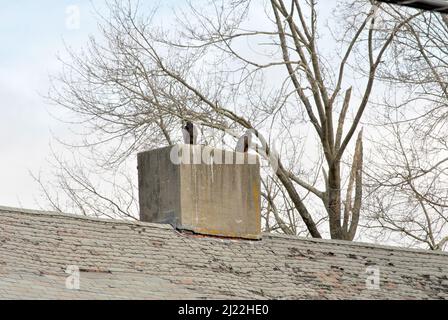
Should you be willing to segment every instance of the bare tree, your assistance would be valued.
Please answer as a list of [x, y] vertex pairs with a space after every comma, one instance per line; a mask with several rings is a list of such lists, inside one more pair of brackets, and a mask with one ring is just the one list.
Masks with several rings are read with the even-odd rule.
[[132, 214], [138, 210], [138, 197], [134, 179], [130, 177], [129, 170], [120, 169], [116, 171], [112, 172], [94, 166], [95, 170], [90, 169], [86, 163], [86, 159], [82, 158], [82, 164], [74, 154], [71, 161], [64, 160], [53, 151], [51, 165], [53, 169], [49, 174], [54, 178], [50, 180], [43, 178], [41, 172], [35, 174], [31, 172], [31, 176], [40, 187], [43, 198], [47, 204], [46, 207], [54, 211], [61, 212], [75, 212], [87, 216], [130, 219], [135, 221], [136, 217]]
[[422, 126], [415, 126], [416, 122], [408, 123], [400, 123], [390, 122], [387, 127], [382, 126], [382, 131], [390, 134], [383, 134], [382, 144], [377, 142], [377, 156], [375, 162], [370, 162], [370, 168], [366, 170], [369, 195], [365, 204], [366, 215], [369, 227], [379, 231], [371, 234], [377, 239], [387, 238], [397, 241], [402, 245], [423, 246], [433, 250], [442, 250], [447, 247], [448, 237], [448, 202], [447, 167], [448, 161], [446, 143], [427, 135], [419, 140], [420, 130], [423, 130]]
[[[432, 12], [425, 12], [403, 26], [402, 32], [394, 39], [388, 68], [384, 68], [378, 75], [378, 80], [387, 83], [391, 92], [380, 107], [388, 111], [383, 120], [375, 122], [382, 128], [383, 133], [377, 135], [375, 142], [377, 155], [382, 155], [371, 165], [368, 174], [369, 195], [366, 207], [366, 216], [370, 217], [369, 226], [381, 231], [374, 233], [375, 237], [386, 237], [413, 245], [420, 245], [435, 250], [447, 249], [448, 235], [448, 213], [446, 209], [448, 204], [446, 177], [448, 158], [447, 138], [448, 62], [446, 49], [448, 42], [448, 21], [446, 16]], [[404, 11], [391, 6], [386, 9], [397, 19], [403, 19], [409, 10]]]
[[[328, 53], [328, 38], [322, 37], [323, 24], [319, 19], [320, 8], [316, 1], [274, 0], [266, 1], [264, 8], [255, 2], [241, 0], [236, 1], [212, 1], [195, 6], [189, 3], [186, 9], [179, 10], [170, 16], [171, 27], [163, 27], [168, 21], [160, 21], [158, 9], [151, 11], [132, 2], [116, 1], [108, 6], [111, 13], [101, 18], [101, 39], [92, 38], [86, 49], [80, 52], [69, 50], [70, 58], [63, 62], [65, 71], [55, 79], [50, 98], [58, 105], [70, 110], [80, 122], [82, 130], [90, 129], [80, 145], [92, 151], [91, 157], [101, 169], [115, 169], [137, 151], [177, 142], [180, 119], [194, 121], [202, 126], [202, 143], [232, 143], [227, 130], [240, 132], [244, 129], [253, 129], [261, 146], [260, 155], [268, 159], [274, 154], [278, 157], [278, 167], [263, 177], [266, 229], [294, 234], [306, 231], [310, 236], [319, 238], [328, 230], [331, 238], [352, 240], [357, 232], [362, 198], [362, 171], [363, 155], [362, 136], [358, 126], [371, 97], [377, 72], [390, 46], [401, 27], [419, 14], [411, 15], [394, 23], [390, 31], [376, 28], [374, 16], [377, 6], [363, 6], [349, 24], [340, 24], [344, 29], [334, 45], [341, 54]], [[346, 71], [351, 62], [363, 76], [357, 80]], [[352, 141], [354, 153], [350, 161], [348, 151]], [[255, 16], [261, 21], [257, 24], [250, 19]], [[328, 228], [321, 224], [328, 220]], [[364, 59], [360, 62], [353, 56]]]

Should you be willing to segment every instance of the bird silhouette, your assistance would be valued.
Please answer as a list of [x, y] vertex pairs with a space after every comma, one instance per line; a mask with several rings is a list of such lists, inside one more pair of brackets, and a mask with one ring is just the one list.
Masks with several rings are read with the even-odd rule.
[[237, 143], [235, 151], [240, 152], [247, 153], [252, 142], [252, 133], [249, 129], [247, 130], [246, 130], [245, 134], [240, 137]]
[[192, 145], [197, 144], [198, 131], [195, 125], [190, 121], [186, 121], [185, 127], [184, 125], [182, 128], [182, 132], [185, 145], [186, 144], [190, 144]]

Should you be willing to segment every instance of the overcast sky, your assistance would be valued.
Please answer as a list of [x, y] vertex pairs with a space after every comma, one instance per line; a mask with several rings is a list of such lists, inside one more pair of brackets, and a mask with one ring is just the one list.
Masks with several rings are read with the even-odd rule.
[[[19, 1], [3, 1], [0, 13], [0, 38], [2, 42], [0, 49], [0, 195], [0, 205], [32, 208], [36, 207], [35, 197], [40, 193], [28, 171], [37, 172], [45, 167], [51, 138], [51, 132], [67, 135], [62, 124], [51, 117], [49, 112], [50, 107], [42, 97], [48, 90], [48, 75], [57, 72], [59, 66], [56, 59], [56, 53], [64, 51], [64, 42], [71, 46], [81, 46], [87, 39], [88, 35], [96, 32], [96, 25], [89, 1], [23, 0]], [[79, 26], [73, 18], [76, 12], [73, 8], [80, 9]]]
[[[3, 1], [0, 13], [0, 38], [2, 42], [0, 49], [0, 193], [0, 206], [8, 206], [28, 208], [40, 208], [37, 201], [41, 195], [39, 188], [29, 173], [37, 174], [48, 169], [50, 156], [50, 145], [53, 135], [70, 142], [71, 134], [65, 125], [52, 116], [57, 110], [44, 98], [49, 88], [49, 76], [57, 74], [61, 66], [56, 57], [65, 53], [65, 45], [78, 50], [87, 42], [89, 35], [98, 35], [97, 18], [94, 11], [104, 12], [104, 1], [80, 0], [23, 0], [19, 1]], [[161, 3], [169, 8], [181, 0], [155, 1], [144, 3], [150, 5]], [[53, 143], [52, 147], [57, 149], [57, 144]]]
[[[57, 75], [60, 65], [55, 56], [65, 53], [64, 44], [77, 49], [81, 48], [88, 40], [88, 36], [98, 34], [96, 18], [91, 0], [43, 0], [37, 1], [23, 0], [15, 2], [5, 2], [0, 13], [0, 38], [2, 42], [0, 49], [0, 162], [0, 205], [28, 208], [39, 208], [38, 200], [41, 195], [39, 187], [30, 174], [48, 171], [52, 135], [67, 141], [73, 140], [65, 125], [51, 116], [60, 108], [50, 105], [45, 99], [49, 86], [49, 75]], [[178, 7], [183, 1], [171, 0], [162, 2], [166, 9], [173, 6]], [[104, 12], [103, 1], [93, 1], [98, 11]], [[157, 2], [152, 1], [144, 4], [152, 5]], [[57, 148], [57, 144], [52, 143], [53, 148]], [[172, 11], [166, 11], [161, 14], [167, 14]], [[79, 11], [79, 19], [75, 16]]]

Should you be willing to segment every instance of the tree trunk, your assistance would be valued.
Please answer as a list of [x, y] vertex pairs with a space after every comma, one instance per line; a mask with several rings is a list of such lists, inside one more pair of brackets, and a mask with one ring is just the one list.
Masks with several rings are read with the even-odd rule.
[[341, 191], [340, 168], [340, 161], [334, 162], [334, 164], [330, 166], [328, 176], [328, 204], [327, 208], [329, 216], [329, 220], [330, 234], [332, 239], [343, 239], [343, 234], [341, 226]]

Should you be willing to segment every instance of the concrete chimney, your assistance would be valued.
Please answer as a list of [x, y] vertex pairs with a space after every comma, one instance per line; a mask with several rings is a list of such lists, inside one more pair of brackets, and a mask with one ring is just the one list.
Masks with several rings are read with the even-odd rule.
[[168, 223], [181, 230], [188, 230], [199, 234], [238, 238], [257, 239], [261, 238], [260, 197], [260, 171], [258, 157], [255, 155], [221, 150], [199, 145], [177, 145], [139, 153], [138, 158], [140, 218], [143, 222]]

